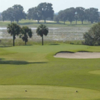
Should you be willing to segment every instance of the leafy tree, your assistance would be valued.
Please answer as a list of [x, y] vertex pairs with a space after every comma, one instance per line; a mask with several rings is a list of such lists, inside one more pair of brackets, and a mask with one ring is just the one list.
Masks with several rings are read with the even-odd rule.
[[2, 16], [0, 12], [0, 20], [2, 20]]
[[13, 46], [15, 46], [15, 43], [16, 35], [19, 35], [21, 30], [20, 26], [15, 23], [10, 23], [12, 24], [8, 24], [7, 29], [8, 33], [12, 35], [10, 36], [13, 36]]
[[20, 36], [25, 43], [25, 46], [28, 41], [28, 37], [30, 37], [31, 39], [32, 35], [32, 30], [26, 26], [24, 26], [21, 28], [21, 32], [22, 34]]
[[67, 16], [68, 20], [68, 22], [69, 20], [71, 24], [73, 20], [74, 22], [75, 14], [75, 10], [72, 6], [72, 8], [66, 9], [66, 11], [68, 18]]
[[37, 7], [33, 7], [35, 8], [30, 8], [28, 11], [28, 15], [27, 15], [29, 19], [33, 19], [38, 21], [39, 24], [39, 22], [42, 18], [42, 14], [38, 9]]
[[9, 8], [6, 10], [2, 12], [3, 18], [3, 20], [10, 20], [12, 23], [14, 20], [17, 21], [17, 24], [19, 20], [27, 18], [26, 17], [26, 15], [24, 11], [23, 12], [23, 7], [20, 5], [14, 5], [14, 6]]
[[58, 15], [55, 14], [54, 17], [54, 21], [58, 22], [56, 23], [59, 24], [59, 19]]
[[51, 3], [40, 3], [37, 8], [39, 12], [40, 10], [42, 17], [42, 18], [44, 21], [45, 24], [47, 19], [48, 18], [53, 19], [54, 13], [54, 11]]
[[24, 11], [22, 10], [24, 10], [22, 6], [20, 5], [15, 5], [12, 7], [14, 11], [14, 18], [17, 22], [18, 24], [19, 20], [27, 18], [26, 17], [26, 15]]
[[77, 20], [79, 20], [79, 17], [76, 10], [75, 14], [75, 18], [76, 22], [77, 25]]
[[3, 21], [6, 20], [10, 20], [12, 23], [14, 20], [14, 10], [12, 8], [8, 8], [8, 9], [2, 12], [3, 20]]
[[71, 24], [74, 19], [75, 13], [75, 9], [73, 8], [67, 8], [69, 9], [62, 10], [58, 13], [58, 17], [62, 22], [63, 20], [65, 25], [66, 20], [70, 21]]
[[89, 31], [84, 34], [85, 44], [90, 45], [100, 45], [100, 23], [96, 24], [89, 30]]
[[14, 10], [12, 8], [8, 8], [7, 11], [7, 19], [11, 21], [12, 22], [13, 22], [15, 17], [14, 14]]
[[41, 3], [36, 7], [30, 8], [28, 11], [28, 15], [27, 15], [29, 19], [33, 19], [38, 21], [38, 24], [40, 20], [44, 20], [44, 23], [46, 23], [46, 20], [49, 19], [53, 19], [54, 13], [52, 6], [52, 4], [50, 3]]
[[64, 25], [67, 19], [67, 12], [66, 14], [65, 10], [61, 10], [60, 12], [59, 10], [58, 17], [59, 20], [64, 22]]
[[98, 22], [99, 18], [99, 16], [98, 9], [94, 8], [88, 8], [90, 9], [86, 9], [86, 16], [87, 20], [91, 22], [92, 24], [94, 22]]
[[80, 21], [81, 19], [82, 25], [83, 23], [83, 22], [86, 18], [85, 8], [81, 7], [76, 7], [77, 16]]
[[3, 21], [7, 20], [7, 11], [6, 10], [2, 12], [2, 19]]
[[32, 19], [32, 12], [33, 14], [32, 9], [31, 7], [27, 12], [28, 12], [27, 15], [27, 17], [29, 20]]
[[47, 36], [45, 35], [47, 35], [49, 31], [47, 27], [45, 25], [41, 24], [41, 26], [40, 24], [36, 31], [37, 35], [40, 35], [42, 38], [42, 46], [44, 44], [43, 41], [43, 35]]

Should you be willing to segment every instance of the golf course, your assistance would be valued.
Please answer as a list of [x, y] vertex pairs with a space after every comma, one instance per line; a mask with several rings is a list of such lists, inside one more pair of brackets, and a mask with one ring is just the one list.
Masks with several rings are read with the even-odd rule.
[[[89, 52], [94, 53], [92, 52], [99, 53], [100, 51], [100, 46], [90, 46], [79, 44], [81, 45], [73, 44], [68, 44], [67, 42], [63, 43], [62, 41], [58, 42], [44, 41], [44, 45], [42, 47], [41, 43], [35, 43], [32, 40], [31, 44], [26, 43], [28, 44], [24, 47], [24, 43], [20, 45], [12, 46], [7, 44], [6, 46], [1, 45], [0, 48], [0, 100], [100, 100], [100, 58], [94, 58], [82, 59], [82, 57], [78, 59], [74, 58], [64, 58], [54, 57], [57, 53], [62, 52], [71, 52], [75, 53], [80, 52]], [[59, 25], [51, 24], [47, 26], [52, 27], [61, 27], [59, 28], [69, 27], [68, 25], [62, 26], [64, 25]], [[83, 26], [78, 25], [76, 26], [70, 26], [70, 27], [79, 29], [80, 27], [86, 29], [83, 27], [87, 27], [87, 25], [81, 25]], [[32, 24], [31, 26], [29, 24], [29, 27], [34, 27], [36, 26]], [[93, 25], [88, 25], [88, 28], [92, 26]], [[6, 26], [5, 22], [3, 27]], [[5, 40], [0, 40], [3, 41]]]

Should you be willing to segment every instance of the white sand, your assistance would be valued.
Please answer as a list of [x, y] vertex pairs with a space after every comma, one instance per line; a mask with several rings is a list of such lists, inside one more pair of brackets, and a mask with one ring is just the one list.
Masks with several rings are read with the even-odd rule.
[[71, 53], [67, 53], [63, 52], [65, 53], [58, 53], [53, 57], [60, 58], [70, 58], [81, 59], [85, 59], [96, 58], [100, 58], [100, 53], [95, 52], [91, 53], [93, 52], [81, 52]]

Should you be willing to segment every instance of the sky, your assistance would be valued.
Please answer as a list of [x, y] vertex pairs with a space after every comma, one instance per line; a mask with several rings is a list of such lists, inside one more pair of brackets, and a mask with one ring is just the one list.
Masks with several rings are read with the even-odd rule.
[[1, 12], [5, 10], [10, 7], [11, 7], [16, 4], [19, 4], [23, 6], [25, 12], [27, 12], [29, 8], [35, 7], [39, 5], [38, 4], [45, 2], [50, 3], [54, 4], [53, 5], [53, 8], [55, 12], [56, 13], [60, 11], [61, 10], [63, 10], [67, 8], [74, 7], [82, 7], [86, 8], [86, 9], [91, 7], [98, 8], [99, 12], [100, 10], [100, 0], [0, 0], [0, 12]]

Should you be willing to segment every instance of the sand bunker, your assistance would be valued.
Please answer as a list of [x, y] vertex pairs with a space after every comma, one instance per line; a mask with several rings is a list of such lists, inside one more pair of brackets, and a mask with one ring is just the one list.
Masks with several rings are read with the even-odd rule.
[[57, 53], [54, 57], [59, 58], [70, 58], [81, 59], [85, 59], [96, 58], [100, 58], [100, 53], [94, 52], [81, 52], [71, 53], [63, 52], [59, 52], [61, 53]]

